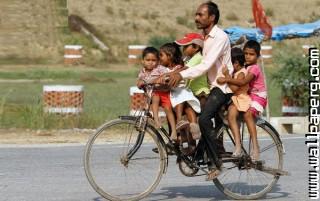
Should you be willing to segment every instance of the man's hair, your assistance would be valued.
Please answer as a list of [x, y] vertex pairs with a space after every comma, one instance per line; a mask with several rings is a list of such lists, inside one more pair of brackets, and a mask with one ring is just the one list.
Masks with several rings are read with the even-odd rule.
[[160, 47], [160, 51], [162, 51], [171, 58], [173, 63], [177, 65], [183, 65], [184, 63], [182, 58], [182, 54], [180, 49], [179, 46], [175, 43], [166, 43]]
[[248, 48], [253, 49], [254, 49], [258, 57], [260, 57], [260, 52], [261, 48], [259, 43], [258, 42], [253, 40], [249, 40], [244, 46], [244, 49]]
[[142, 59], [144, 59], [146, 55], [150, 53], [150, 54], [154, 54], [157, 58], [158, 60], [159, 58], [159, 52], [156, 48], [152, 47], [147, 47], [143, 50], [142, 55]]
[[217, 24], [219, 20], [220, 14], [219, 9], [217, 4], [211, 1], [208, 1], [202, 5], [206, 5], [208, 9], [208, 14], [211, 16], [213, 16], [214, 14], [215, 18], [214, 23]]
[[244, 66], [245, 61], [245, 57], [243, 52], [240, 48], [237, 47], [233, 48], [231, 50], [231, 60], [233, 65], [237, 60], [240, 66]]

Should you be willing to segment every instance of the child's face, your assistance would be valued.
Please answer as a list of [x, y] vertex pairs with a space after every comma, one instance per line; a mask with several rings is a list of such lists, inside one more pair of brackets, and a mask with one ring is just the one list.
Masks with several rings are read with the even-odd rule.
[[155, 54], [149, 53], [147, 54], [146, 54], [142, 61], [142, 63], [145, 69], [150, 71], [154, 69], [158, 64], [159, 61], [158, 60], [157, 56]]
[[254, 49], [250, 48], [246, 48], [244, 49], [245, 61], [247, 65], [249, 65], [256, 64], [258, 59], [257, 53], [256, 53]]
[[240, 62], [236, 61], [233, 63], [233, 65], [235, 72], [239, 71], [242, 67], [239, 63]]
[[193, 46], [192, 44], [188, 44], [190, 45], [183, 46], [183, 54], [186, 56], [191, 57], [196, 53], [198, 49], [193, 47]]
[[170, 65], [171, 61], [171, 60], [168, 55], [164, 52], [160, 50], [160, 64], [167, 67], [168, 66]]

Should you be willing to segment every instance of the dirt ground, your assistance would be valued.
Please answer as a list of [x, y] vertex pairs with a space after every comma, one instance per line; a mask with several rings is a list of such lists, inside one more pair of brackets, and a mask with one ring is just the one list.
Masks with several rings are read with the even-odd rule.
[[0, 129], [0, 144], [38, 144], [61, 143], [86, 143], [89, 137], [95, 130], [89, 129], [78, 129], [56, 130], [34, 130], [14, 129]]

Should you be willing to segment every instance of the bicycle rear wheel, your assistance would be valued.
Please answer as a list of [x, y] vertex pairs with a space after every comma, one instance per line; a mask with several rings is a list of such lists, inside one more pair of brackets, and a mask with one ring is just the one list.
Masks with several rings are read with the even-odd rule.
[[[145, 134], [139, 131], [135, 127], [136, 122], [131, 120], [125, 120], [117, 119], [102, 125], [90, 138], [86, 146], [84, 157], [84, 165], [86, 175], [93, 189], [103, 197], [109, 200], [139, 200], [150, 194], [159, 183], [166, 165], [165, 161], [165, 151], [156, 134], [153, 132], [151, 127], [147, 127]], [[151, 152], [154, 147], [158, 147], [159, 153]]]
[[[223, 167], [224, 167], [222, 172], [214, 182], [218, 189], [230, 198], [235, 199], [247, 200], [248, 199], [257, 199], [269, 192], [279, 179], [279, 175], [264, 171], [258, 168], [251, 163], [250, 154], [251, 145], [250, 141], [250, 137], [245, 126], [243, 134], [243, 147], [247, 154], [242, 159], [235, 162], [232, 158], [224, 160]], [[259, 164], [274, 170], [282, 170], [283, 162], [283, 148], [281, 142], [278, 137], [269, 126], [269, 125], [262, 120], [257, 122], [257, 126], [258, 140], [260, 148], [260, 157]], [[232, 152], [234, 149], [234, 144], [228, 134], [228, 131], [232, 135], [230, 130], [223, 129], [219, 131], [224, 134], [224, 146], [227, 152]], [[242, 124], [242, 127], [246, 124]]]

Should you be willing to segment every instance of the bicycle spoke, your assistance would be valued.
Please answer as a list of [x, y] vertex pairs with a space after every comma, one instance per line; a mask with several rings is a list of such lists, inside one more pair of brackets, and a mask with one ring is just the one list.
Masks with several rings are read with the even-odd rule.
[[[98, 130], [90, 139], [86, 147], [85, 160], [85, 170], [89, 181], [93, 188], [103, 197], [109, 200], [140, 200], [149, 194], [159, 183], [166, 164], [164, 154], [164, 149], [154, 133], [152, 133], [150, 128], [142, 135], [135, 127], [135, 122], [131, 120], [122, 120], [118, 119], [107, 123]], [[153, 146], [159, 149], [159, 153], [155, 154], [152, 150]], [[148, 140], [143, 140], [146, 135]], [[102, 142], [112, 142], [110, 143], [101, 143]]]
[[[246, 154], [235, 164], [231, 165], [224, 160], [224, 165], [227, 170], [227, 174], [221, 175], [215, 183], [218, 188], [228, 196], [231, 198], [240, 200], [253, 199], [259, 198], [271, 190], [272, 186], [277, 182], [278, 177], [274, 175], [270, 174], [270, 172], [274, 172], [278, 170], [278, 168], [282, 167], [282, 147], [281, 142], [277, 140], [276, 134], [272, 132], [272, 129], [265, 129], [266, 125], [262, 123], [259, 124], [257, 129], [258, 133], [258, 143], [261, 148], [259, 151], [260, 155], [260, 161], [264, 162], [259, 169], [256, 164], [251, 164], [251, 158]], [[251, 153], [252, 147], [252, 141], [250, 135], [245, 128], [241, 135], [242, 143], [245, 153]], [[234, 150], [234, 146], [230, 143], [226, 144], [230, 141], [228, 135], [224, 134], [224, 137], [227, 138], [225, 145], [226, 151], [229, 152]], [[264, 136], [260, 140], [259, 136]], [[264, 168], [265, 166], [269, 168]]]
[[272, 143], [274, 144], [271, 144], [259, 150], [261, 151], [258, 153], [262, 153], [276, 146], [276, 144]]

